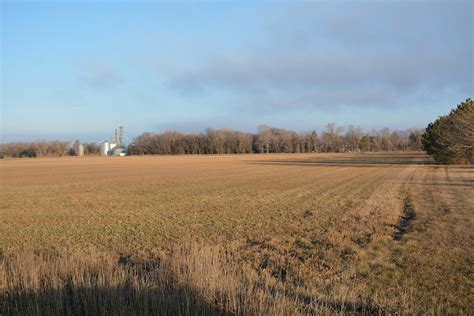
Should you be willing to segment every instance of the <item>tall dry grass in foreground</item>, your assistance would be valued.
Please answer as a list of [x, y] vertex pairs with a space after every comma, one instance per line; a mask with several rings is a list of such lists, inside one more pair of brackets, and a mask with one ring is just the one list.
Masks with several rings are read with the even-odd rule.
[[284, 284], [267, 274], [259, 275], [247, 269], [245, 265], [238, 265], [234, 257], [220, 246], [207, 246], [197, 243], [190, 243], [184, 246], [177, 247], [168, 255], [163, 258], [155, 258], [147, 260], [112, 255], [108, 253], [91, 250], [84, 252], [53, 254], [24, 254], [2, 259], [0, 270], [0, 287], [2, 302], [2, 315], [144, 315], [157, 314], [172, 315], [207, 314], [216, 315], [231, 314], [244, 315], [255, 314], [266, 315], [360, 313], [364, 314], [398, 312], [369, 302], [355, 301], [326, 301], [300, 294], [293, 289], [287, 289]]

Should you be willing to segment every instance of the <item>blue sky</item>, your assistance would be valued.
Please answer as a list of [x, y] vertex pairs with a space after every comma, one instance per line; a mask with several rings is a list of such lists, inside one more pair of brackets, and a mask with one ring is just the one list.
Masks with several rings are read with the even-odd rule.
[[199, 132], [207, 127], [254, 131], [260, 123], [297, 130], [320, 129], [328, 122], [344, 125], [353, 124], [367, 129], [387, 127], [398, 129], [422, 127], [466, 98], [474, 96], [473, 78], [474, 34], [472, 1], [423, 2], [419, 1], [327, 1], [323, 2], [243, 1], [198, 2], [120, 1], [1, 1], [1, 141], [47, 139], [81, 139], [94, 142], [110, 136], [117, 125], [124, 125], [129, 139], [144, 131], [158, 132], [168, 129]]

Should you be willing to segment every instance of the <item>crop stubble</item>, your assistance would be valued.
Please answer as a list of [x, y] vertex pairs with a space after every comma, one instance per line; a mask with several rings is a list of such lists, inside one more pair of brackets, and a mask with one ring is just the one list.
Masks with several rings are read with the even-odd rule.
[[[37, 257], [24, 262], [68, 261], [63, 256], [88, 258], [95, 253], [105, 254], [109, 264], [126, 257], [131, 262], [184, 260], [198, 271], [196, 258], [175, 259], [176, 247], [183, 253], [202, 253], [200, 249], [225, 255], [207, 265], [217, 265], [213, 278], [220, 277], [218, 295], [227, 297], [224, 304], [197, 285], [207, 281], [188, 276], [182, 280], [194, 286], [216, 312], [346, 312], [469, 312], [473, 307], [473, 239], [474, 171], [471, 167], [431, 165], [422, 153], [374, 153], [370, 154], [335, 154], [142, 157], [11, 160], [1, 162], [0, 248], [3, 258], [3, 290], [13, 292], [29, 289], [18, 289], [18, 281], [10, 275], [21, 258]], [[237, 290], [237, 285], [231, 290], [223, 284], [240, 284], [255, 290], [264, 285], [259, 307], [248, 310], [238, 306], [243, 303], [229, 299]], [[413, 208], [414, 216], [399, 226], [408, 207]], [[224, 274], [222, 265], [234, 267]], [[58, 281], [55, 288], [60, 290], [66, 286]], [[8, 305], [18, 299], [10, 297]]]

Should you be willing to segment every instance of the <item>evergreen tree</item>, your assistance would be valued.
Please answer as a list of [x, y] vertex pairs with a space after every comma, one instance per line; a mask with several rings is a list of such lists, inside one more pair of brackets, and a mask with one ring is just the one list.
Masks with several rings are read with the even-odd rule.
[[447, 115], [439, 117], [435, 122], [429, 124], [422, 138], [423, 149], [436, 160], [435, 161], [447, 164], [465, 164], [474, 162], [474, 100], [469, 99], [461, 103]]

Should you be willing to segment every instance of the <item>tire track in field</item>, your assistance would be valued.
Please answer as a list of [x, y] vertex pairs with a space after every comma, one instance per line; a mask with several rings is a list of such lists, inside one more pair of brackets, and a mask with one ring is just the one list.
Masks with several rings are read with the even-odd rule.
[[[391, 255], [398, 277], [392, 280], [387, 276], [387, 282], [393, 282], [400, 285], [397, 295], [403, 295], [403, 291], [412, 293], [405, 308], [417, 308], [410, 313], [429, 313], [458, 314], [464, 312], [468, 314], [474, 308], [473, 301], [468, 298], [473, 296], [474, 280], [470, 276], [474, 275], [474, 255], [471, 250], [474, 246], [474, 237], [473, 222], [474, 210], [471, 200], [474, 195], [474, 189], [470, 184], [473, 179], [473, 173], [461, 172], [455, 175], [457, 167], [425, 166], [419, 168], [407, 184], [406, 188], [411, 206], [416, 214], [416, 219], [412, 222], [410, 230], [404, 234], [401, 241], [393, 240], [389, 247]], [[442, 310], [432, 310], [433, 306], [442, 306]], [[438, 284], [427, 288], [426, 284]]]

